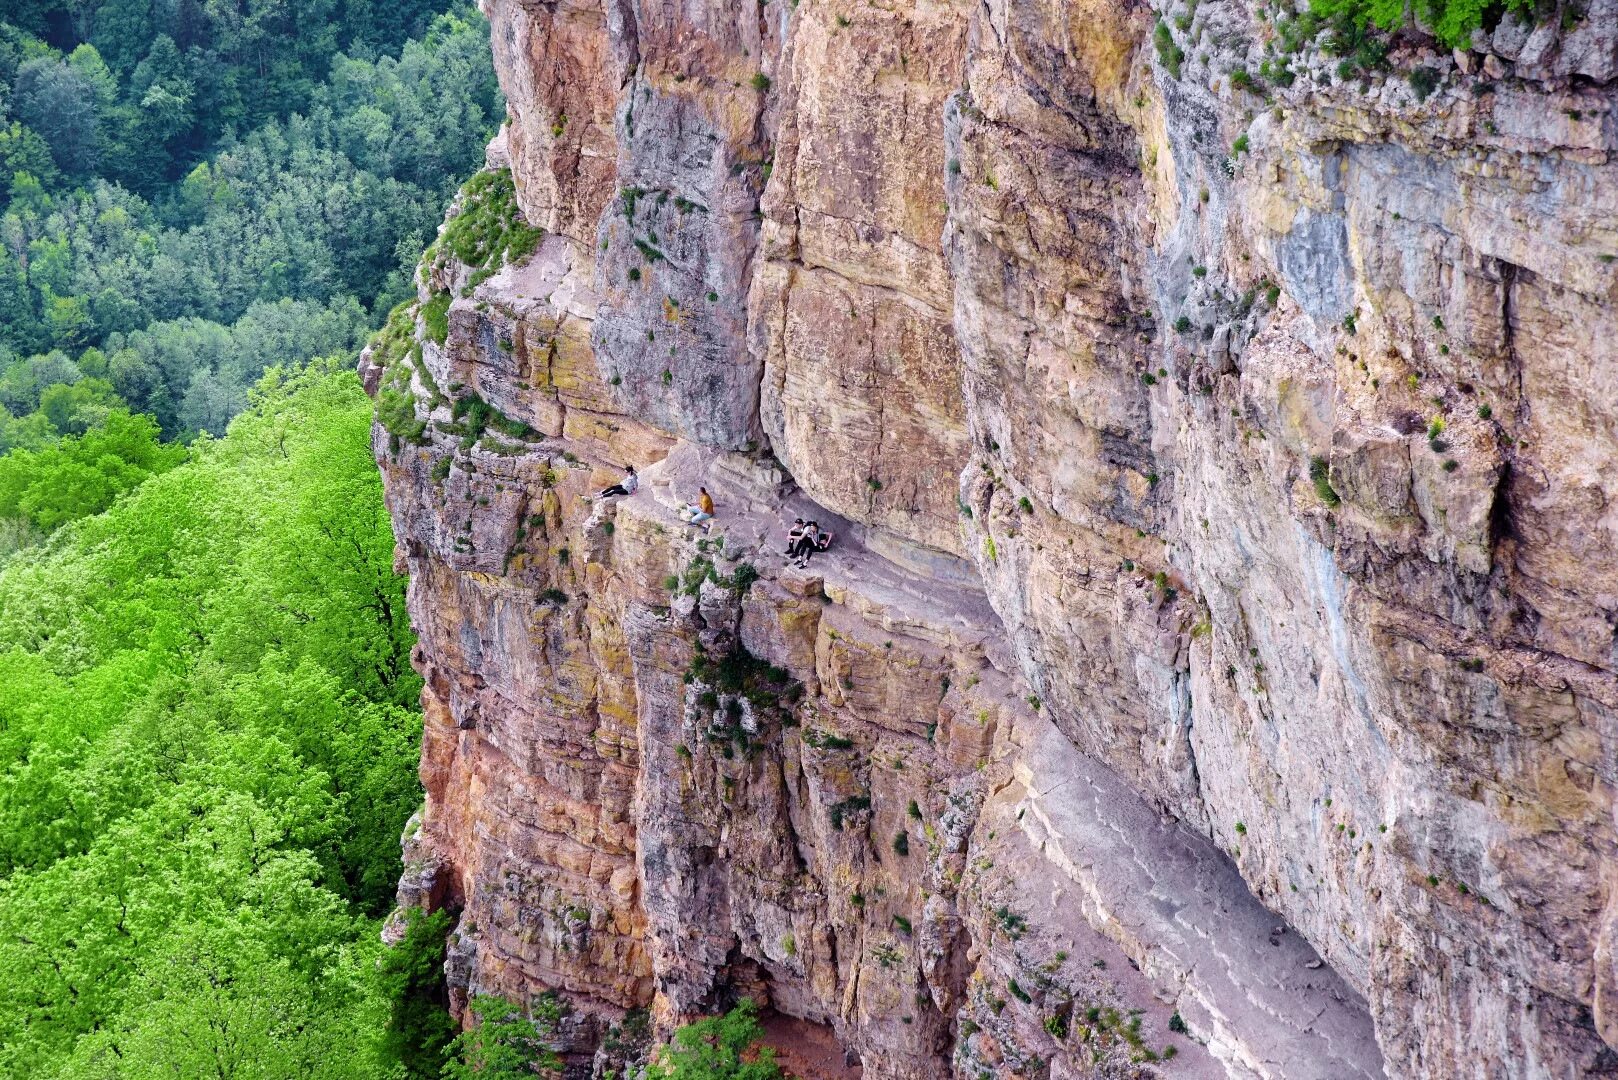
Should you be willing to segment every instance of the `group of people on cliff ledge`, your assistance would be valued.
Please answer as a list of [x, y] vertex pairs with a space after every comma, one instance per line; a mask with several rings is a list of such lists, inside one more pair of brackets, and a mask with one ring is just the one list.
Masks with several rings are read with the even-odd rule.
[[[806, 521], [800, 517], [795, 519], [789, 531], [784, 555], [797, 567], [806, 568], [812, 554], [829, 550], [835, 537], [831, 531], [823, 529], [817, 521]], [[700, 486], [696, 500], [681, 507], [679, 514], [686, 524], [700, 528], [706, 533], [715, 517], [716, 510], [712, 497], [705, 486]], [[619, 481], [601, 490], [599, 499], [631, 496], [638, 491], [639, 481], [634, 465], [627, 465], [625, 473]]]

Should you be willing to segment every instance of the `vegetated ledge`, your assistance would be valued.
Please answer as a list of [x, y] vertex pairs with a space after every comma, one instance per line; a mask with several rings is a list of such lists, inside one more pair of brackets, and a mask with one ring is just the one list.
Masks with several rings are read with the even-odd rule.
[[[898, 565], [874, 550], [861, 530], [812, 563], [810, 574], [782, 569], [770, 549], [779, 522], [797, 516], [839, 521], [787, 483], [785, 496], [771, 490], [743, 457], [683, 445], [641, 474], [651, 498], [618, 504], [619, 516], [673, 515], [678, 493], [700, 480], [715, 494], [730, 557], [752, 560], [765, 584], [786, 577], [818, 576], [831, 603], [853, 610], [880, 610], [884, 623], [928, 639], [980, 642], [992, 666], [984, 675], [1005, 682], [1013, 720], [1008, 758], [1015, 778], [989, 797], [980, 819], [983, 846], [1024, 899], [1025, 910], [1041, 910], [1041, 931], [1080, 920], [1118, 947], [1230, 1075], [1325, 1080], [1382, 1077], [1385, 1070], [1366, 1002], [1302, 938], [1254, 896], [1230, 860], [1205, 839], [1155, 813], [1120, 776], [1074, 747], [1040, 709], [1022, 707], [1028, 692], [1002, 643], [1005, 636], [981, 592], [949, 579], [930, 580], [913, 565]], [[1040, 857], [1028, 860], [1007, 839], [1019, 831]], [[1075, 891], [1079, 904], [1061, 903]]]

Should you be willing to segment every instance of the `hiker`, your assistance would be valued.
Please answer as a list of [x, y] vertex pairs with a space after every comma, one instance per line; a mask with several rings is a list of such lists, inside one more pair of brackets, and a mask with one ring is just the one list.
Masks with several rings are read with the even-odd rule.
[[713, 519], [715, 514], [715, 508], [712, 498], [705, 487], [700, 487], [698, 499], [695, 504], [689, 504], [682, 509], [681, 514], [688, 525], [701, 525], [706, 532], [709, 524]]
[[615, 496], [626, 496], [633, 495], [638, 489], [638, 478], [634, 466], [628, 465], [626, 473], [619, 483], [611, 485], [601, 491], [599, 497], [604, 499]]
[[805, 527], [802, 533], [789, 552], [798, 568], [806, 568], [811, 554], [816, 550], [819, 536], [818, 522], [810, 521]]
[[787, 538], [787, 542], [784, 554], [790, 557], [793, 553], [793, 550], [803, 535], [805, 527], [804, 519], [800, 517], [795, 519]]

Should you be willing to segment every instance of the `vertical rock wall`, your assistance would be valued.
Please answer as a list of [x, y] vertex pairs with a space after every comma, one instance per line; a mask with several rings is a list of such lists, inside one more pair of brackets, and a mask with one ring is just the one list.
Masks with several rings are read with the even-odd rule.
[[[783, 1013], [830, 1026], [871, 1075], [1579, 1076], [1617, 1074], [1613, 792], [1618, 701], [1618, 166], [1618, 9], [1596, 0], [1531, 32], [1509, 21], [1451, 56], [1414, 31], [1395, 40], [1387, 71], [1344, 71], [1281, 10], [1238, 2], [1009, 4], [489, 3], [493, 48], [511, 115], [490, 167], [510, 169], [521, 214], [547, 235], [508, 266], [441, 263], [422, 283], [421, 314], [448, 301], [448, 330], [384, 335], [365, 362], [383, 403], [377, 439], [427, 676], [423, 814], [409, 836], [402, 900], [459, 910], [451, 967], [458, 994], [563, 991], [575, 1007], [569, 1052], [584, 1063], [635, 1008], [666, 1026], [751, 992]], [[839, 545], [804, 571], [782, 565], [779, 522], [796, 515], [836, 525]], [[721, 504], [714, 530], [694, 535], [673, 512], [704, 484]], [[627, 460], [643, 466], [643, 492], [612, 504], [589, 498]]]

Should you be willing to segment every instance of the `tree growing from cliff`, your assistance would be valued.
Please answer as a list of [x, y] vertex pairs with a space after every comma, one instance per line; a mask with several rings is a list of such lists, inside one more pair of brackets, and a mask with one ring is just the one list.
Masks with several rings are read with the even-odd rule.
[[745, 999], [725, 1015], [706, 1018], [676, 1030], [673, 1042], [661, 1050], [641, 1074], [641, 1080], [779, 1080], [784, 1074], [775, 1061], [775, 1050], [759, 1045], [764, 1033], [758, 1018], [758, 1008], [751, 999]]
[[383, 1042], [388, 1058], [400, 1062], [407, 1080], [438, 1080], [444, 1067], [449, 1046], [457, 1035], [455, 1022], [448, 1011], [445, 973], [446, 937], [450, 924], [449, 912], [441, 910], [429, 915], [414, 907], [406, 911], [406, 931], [402, 939], [383, 957], [378, 969], [384, 995], [390, 1002], [391, 1012]]
[[558, 1075], [563, 1064], [553, 1045], [562, 1013], [554, 996], [546, 995], [535, 999], [526, 1011], [518, 1004], [497, 996], [476, 996], [468, 1004], [474, 1018], [474, 1024], [456, 1037], [449, 1047], [450, 1057], [442, 1071], [443, 1080], [530, 1080], [534, 1075]]

